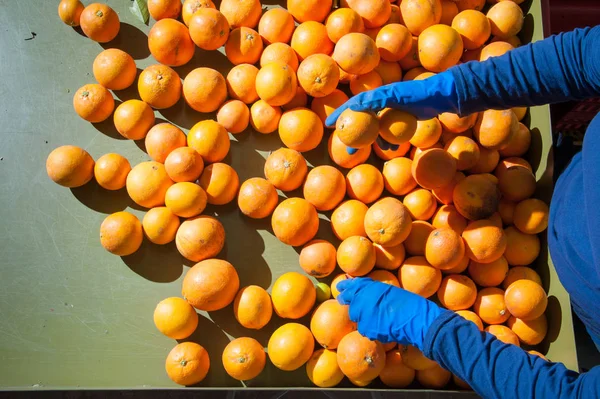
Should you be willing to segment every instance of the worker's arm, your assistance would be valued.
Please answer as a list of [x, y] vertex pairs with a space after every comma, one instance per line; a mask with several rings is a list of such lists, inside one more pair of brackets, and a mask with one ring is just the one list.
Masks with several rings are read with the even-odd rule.
[[453, 112], [465, 115], [487, 109], [505, 109], [517, 106], [532, 106], [600, 95], [600, 26], [592, 28], [580, 29], [548, 38], [513, 50], [503, 56], [491, 58], [483, 62], [471, 62], [459, 65], [425, 80], [394, 83], [355, 96], [335, 111], [326, 121], [327, 126], [333, 126], [339, 115], [344, 109], [376, 111], [388, 107], [402, 109], [421, 119], [428, 119], [444, 112]]
[[364, 336], [384, 342], [397, 342], [416, 346], [428, 357], [436, 361], [444, 368], [452, 372], [469, 384], [480, 396], [487, 398], [529, 399], [534, 397], [545, 398], [600, 398], [600, 367], [596, 367], [589, 372], [581, 375], [567, 369], [561, 364], [547, 362], [513, 345], [503, 343], [490, 334], [480, 332], [475, 325], [450, 311], [442, 309], [432, 302], [408, 291], [365, 278], [355, 278], [338, 283], [337, 288], [341, 291], [337, 301], [349, 305], [350, 318], [358, 324], [358, 331]]

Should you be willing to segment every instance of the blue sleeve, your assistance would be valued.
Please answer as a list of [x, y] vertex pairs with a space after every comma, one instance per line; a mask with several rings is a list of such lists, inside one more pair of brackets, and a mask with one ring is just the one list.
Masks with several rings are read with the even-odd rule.
[[453, 313], [445, 312], [434, 321], [426, 335], [424, 345], [424, 354], [437, 362], [444, 368], [452, 372], [465, 381], [481, 396], [487, 398], [500, 398], [529, 399], [534, 397], [543, 398], [600, 398], [600, 367], [595, 367], [587, 373], [579, 374], [568, 369], [562, 364], [548, 362], [536, 356], [530, 355], [517, 346], [502, 343], [490, 334], [480, 332], [474, 324]]
[[455, 81], [458, 94], [458, 107], [462, 115], [489, 109], [505, 109], [517, 106], [532, 106], [586, 98], [600, 95], [600, 25], [593, 28], [577, 29], [571, 32], [564, 33], [515, 49], [500, 57], [494, 57], [482, 62], [469, 62], [450, 69]]

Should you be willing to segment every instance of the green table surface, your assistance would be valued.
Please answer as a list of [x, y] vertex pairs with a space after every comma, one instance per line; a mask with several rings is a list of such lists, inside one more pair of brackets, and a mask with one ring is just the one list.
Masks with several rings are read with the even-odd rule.
[[[164, 359], [176, 342], [157, 332], [151, 316], [158, 301], [170, 296], [180, 296], [181, 280], [191, 263], [181, 257], [173, 245], [155, 246], [145, 242], [136, 254], [122, 258], [109, 254], [99, 244], [99, 225], [108, 214], [127, 209], [141, 218], [145, 211], [132, 203], [125, 191], [107, 192], [94, 183], [72, 190], [53, 184], [45, 173], [45, 159], [52, 149], [69, 143], [85, 148], [96, 159], [105, 153], [116, 152], [126, 156], [133, 165], [149, 159], [141, 144], [120, 138], [110, 120], [94, 126], [77, 117], [72, 106], [72, 96], [81, 85], [94, 82], [91, 63], [103, 48], [118, 47], [132, 54], [140, 70], [155, 62], [148, 52], [146, 35], [149, 29], [128, 10], [131, 0], [107, 1], [120, 14], [121, 28], [118, 38], [103, 47], [62, 23], [57, 15], [57, 0], [0, 0], [0, 360], [0, 389], [123, 388], [175, 387], [164, 372]], [[229, 260], [238, 270], [242, 286], [256, 284], [266, 288], [284, 271], [299, 270], [297, 250], [280, 243], [272, 234], [269, 221], [252, 221], [241, 216], [234, 203], [223, 207], [209, 207], [206, 213], [219, 217], [227, 231], [227, 245], [220, 257]], [[212, 363], [211, 371], [201, 386], [241, 388], [243, 384], [228, 377], [221, 366], [221, 352], [231, 337], [252, 336], [265, 345], [271, 332], [283, 322], [276, 318], [262, 331], [245, 330], [236, 323], [229, 308], [201, 316], [199, 327], [191, 339], [207, 347]], [[278, 136], [247, 132], [232, 139], [231, 153], [226, 160], [238, 171], [241, 180], [262, 175], [264, 156], [281, 146]], [[548, 352], [551, 358], [576, 368], [569, 303], [552, 269], [548, 268], [547, 282], [560, 319]], [[302, 367], [295, 372], [282, 372], [269, 364], [261, 376], [248, 384], [257, 387], [311, 386]], [[156, 112], [157, 119], [169, 120], [186, 131], [201, 119], [214, 116], [195, 113], [181, 101], [171, 109]], [[197, 51], [191, 63], [177, 69], [182, 78], [195, 67], [210, 66], [226, 74], [231, 66], [222, 53]], [[542, 133], [537, 144], [541, 154], [548, 154], [550, 131], [547, 106], [532, 110], [531, 118]], [[306, 156], [311, 164], [330, 163], [323, 145]], [[333, 240], [327, 215], [322, 215], [319, 237]], [[114, 94], [118, 102], [138, 97], [135, 87]], [[546, 168], [545, 155], [540, 155], [540, 178]], [[540, 17], [539, 5], [532, 5], [530, 12]], [[539, 25], [532, 37], [542, 37]]]

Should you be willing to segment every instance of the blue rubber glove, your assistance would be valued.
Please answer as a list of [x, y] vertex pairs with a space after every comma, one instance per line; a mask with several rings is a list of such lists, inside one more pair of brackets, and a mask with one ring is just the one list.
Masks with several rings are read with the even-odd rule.
[[[381, 138], [381, 136], [378, 136], [376, 140], [377, 143], [382, 150], [389, 150], [396, 151], [399, 147], [400, 146], [396, 144], [392, 144]], [[358, 149], [350, 147], [346, 147], [346, 152], [350, 155], [351, 155], [355, 154], [358, 150]]]
[[365, 110], [378, 111], [385, 108], [396, 108], [410, 113], [420, 120], [430, 119], [444, 112], [458, 113], [458, 96], [454, 78], [451, 72], [447, 71], [422, 80], [394, 83], [369, 91], [361, 93], [353, 97], [333, 112], [326, 120], [326, 126], [333, 127], [341, 113], [348, 108], [357, 111]]
[[369, 278], [354, 278], [341, 281], [336, 285], [340, 293], [337, 298], [338, 302], [345, 305], [349, 305], [349, 314], [351, 320], [358, 323], [358, 330], [360, 334], [370, 339], [379, 341], [383, 343], [397, 342], [401, 344], [409, 344], [423, 350], [423, 343], [428, 329], [437, 318], [444, 313], [449, 311], [441, 308], [434, 303], [418, 295], [394, 286], [375, 281]]

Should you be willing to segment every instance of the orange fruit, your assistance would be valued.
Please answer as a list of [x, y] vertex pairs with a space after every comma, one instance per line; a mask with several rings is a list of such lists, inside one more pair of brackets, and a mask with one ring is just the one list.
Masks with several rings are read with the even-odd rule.
[[182, 89], [182, 84], [178, 74], [174, 70], [167, 66], [163, 65], [152, 65], [143, 70], [138, 80], [138, 89], [140, 98], [151, 106], [156, 109], [163, 109], [168, 108], [176, 104], [180, 100]]
[[407, 71], [414, 68], [421, 66], [418, 55], [418, 37], [414, 36], [413, 35], [411, 49], [408, 54], [399, 61], [398, 62], [403, 71]]
[[114, 100], [111, 93], [104, 87], [98, 84], [86, 84], [77, 90], [73, 98], [73, 106], [77, 114], [83, 119], [92, 123], [98, 123], [107, 119], [112, 113], [114, 109]]
[[454, 206], [450, 205], [443, 205], [438, 209], [434, 215], [432, 220], [432, 224], [436, 229], [443, 228], [449, 228], [453, 230], [461, 236], [467, 225], [466, 219], [458, 212]]
[[102, 246], [111, 253], [120, 256], [125, 256], [130, 255], [137, 251], [141, 245], [143, 238], [142, 224], [136, 216], [128, 212], [121, 211], [111, 214], [105, 218], [100, 227], [100, 241]]
[[219, 9], [223, 13], [232, 29], [243, 27], [254, 28], [258, 25], [262, 12], [261, 4], [259, 0], [222, 0]]
[[376, 155], [381, 159], [385, 161], [388, 161], [396, 158], [405, 156], [407, 154], [411, 147], [410, 143], [404, 143], [398, 146], [398, 148], [394, 150], [391, 148], [385, 150], [380, 147], [376, 141], [372, 146], [372, 148]]
[[413, 159], [412, 168], [412, 174], [415, 181], [424, 188], [429, 189], [437, 189], [448, 185], [453, 179], [456, 173], [456, 161], [452, 156], [442, 149], [435, 148], [424, 151]]
[[506, 42], [500, 41], [496, 42], [493, 42], [483, 47], [480, 52], [479, 61], [484, 61], [488, 59], [488, 58], [500, 56], [514, 49], [512, 45]]
[[467, 268], [470, 260], [466, 253], [462, 260], [458, 263], [458, 265], [450, 269], [445, 270], [441, 270], [444, 275], [459, 274], [464, 272]]
[[477, 294], [477, 289], [474, 282], [467, 276], [455, 274], [447, 276], [442, 280], [440, 287], [437, 292], [437, 296], [441, 304], [446, 308], [452, 310], [462, 310], [470, 308], [475, 302]]
[[336, 88], [339, 81], [339, 68], [333, 59], [327, 55], [323, 54], [314, 54], [307, 57], [303, 60], [298, 68], [298, 84], [304, 89], [308, 95], [315, 97], [324, 97], [332, 93]]
[[479, 143], [485, 148], [498, 150], [508, 145], [514, 134], [518, 131], [519, 127], [517, 119], [514, 113], [510, 110], [487, 110], [480, 113], [474, 128], [474, 136]]
[[250, 123], [253, 129], [262, 134], [268, 134], [277, 130], [280, 119], [282, 115], [281, 107], [269, 105], [265, 100], [259, 100], [253, 104], [250, 110]]
[[248, 27], [240, 27], [234, 29], [230, 32], [229, 37], [225, 45], [225, 54], [229, 61], [235, 65], [244, 64], [255, 64], [259, 60], [263, 50], [263, 43], [259, 34], [254, 30]]
[[366, 111], [353, 111], [349, 108], [342, 112], [336, 122], [336, 129], [339, 139], [347, 146], [358, 149], [369, 146], [375, 141], [379, 133], [379, 123], [377, 117], [374, 113]]
[[499, 151], [503, 157], [514, 157], [523, 156], [529, 149], [531, 142], [531, 134], [528, 128], [523, 124], [519, 122], [519, 127], [517, 131], [513, 134], [508, 144]]
[[166, 191], [174, 183], [169, 177], [163, 164], [152, 161], [147, 162], [143, 162], [135, 166], [129, 173], [127, 177], [126, 184], [127, 191], [132, 200], [139, 205], [148, 208], [164, 205]]
[[[509, 44], [515, 48], [520, 47], [522, 44], [521, 39], [517, 36], [511, 36], [505, 39], [501, 39], [497, 37], [493, 37], [491, 41], [492, 42], [499, 42], [497, 41], [505, 42]], [[526, 111], [523, 111], [523, 117], [525, 112]]]
[[[374, 270], [366, 276], [376, 281], [395, 286], [395, 287], [400, 288], [400, 284], [396, 276], [390, 272], [386, 270]], [[384, 349], [388, 350], [388, 346], [390, 346], [389, 350], [393, 349], [396, 345], [395, 343], [392, 343], [384, 345]]]
[[365, 237], [359, 236], [352, 236], [343, 240], [337, 250], [337, 262], [340, 268], [347, 274], [351, 276], [356, 277], [367, 275], [373, 268], [375, 266], [376, 256], [375, 250], [371, 241]]
[[460, 235], [450, 228], [443, 228], [432, 231], [426, 242], [425, 251], [425, 255], [428, 262], [433, 266], [441, 270], [452, 269], [461, 263], [465, 255], [464, 243]]
[[540, 253], [540, 238], [536, 235], [523, 233], [514, 227], [510, 226], [504, 230], [507, 244], [504, 255], [511, 266], [525, 266], [533, 263]]
[[458, 63], [463, 53], [463, 43], [459, 34], [456, 30], [446, 25], [438, 24], [426, 28], [419, 36], [419, 59], [423, 67], [432, 72], [442, 72]]
[[195, 13], [203, 8], [210, 8], [214, 9], [216, 8], [212, 0], [184, 0], [181, 11], [183, 23], [187, 26], [189, 26], [192, 17]]
[[275, 8], [266, 11], [259, 20], [258, 31], [264, 42], [268, 44], [280, 42], [285, 43], [289, 42], [295, 28], [293, 16], [288, 11], [282, 8]]
[[324, 348], [334, 350], [337, 348], [339, 343], [344, 336], [357, 329], [356, 323], [352, 322], [349, 315], [348, 306], [339, 304], [336, 299], [330, 299], [319, 305], [312, 315], [310, 322], [310, 328], [317, 342]]
[[51, 180], [62, 186], [71, 188], [82, 186], [91, 180], [94, 176], [94, 172], [95, 164], [93, 159], [87, 151], [79, 147], [70, 145], [55, 148], [48, 156], [46, 163], [46, 171]]
[[155, 120], [154, 112], [148, 104], [140, 100], [132, 99], [121, 103], [116, 109], [113, 116], [116, 130], [125, 138], [133, 140], [139, 140], [144, 139], [147, 133], [154, 124]]
[[282, 109], [286, 111], [291, 110], [297, 108], [306, 108], [308, 104], [308, 96], [306, 92], [302, 87], [298, 85], [296, 92], [293, 98], [289, 102], [282, 106]]
[[193, 126], [188, 133], [187, 138], [188, 146], [192, 148], [198, 152], [206, 163], [214, 163], [223, 160], [228, 154], [230, 146], [230, 142], [228, 134], [225, 128], [218, 123], [212, 120], [203, 120]]
[[142, 221], [142, 225], [145, 235], [152, 243], [162, 245], [172, 242], [175, 239], [176, 233], [180, 225], [180, 221], [178, 217], [171, 212], [167, 207], [156, 207], [149, 210], [144, 217]]
[[504, 225], [512, 225], [514, 217], [514, 212], [516, 204], [510, 201], [504, 200], [506, 199], [501, 199], [498, 209], [498, 213], [500, 214], [502, 221]]
[[507, 247], [507, 236], [502, 229], [487, 219], [483, 219], [469, 223], [463, 232], [462, 237], [464, 239], [466, 252], [470, 259], [482, 263], [490, 263], [500, 258]]
[[487, 2], [484, 0], [456, 0], [456, 4], [460, 12], [468, 9], [477, 10], [482, 10]]
[[408, 158], [398, 157], [385, 162], [383, 168], [382, 173], [386, 190], [392, 194], [398, 196], [405, 195], [414, 189], [417, 185], [417, 184], [411, 173], [412, 165], [413, 161]]
[[522, 29], [524, 21], [524, 16], [521, 7], [514, 2], [510, 1], [503, 1], [496, 4], [489, 9], [486, 15], [491, 25], [491, 33], [496, 37], [500, 39], [505, 39], [517, 35]]
[[344, 375], [340, 369], [337, 362], [337, 354], [335, 351], [326, 349], [322, 349], [315, 351], [309, 360], [306, 364], [306, 370], [309, 380], [315, 385], [322, 388], [329, 388], [334, 387], [340, 383], [343, 379]]
[[384, 187], [383, 177], [377, 168], [369, 164], [363, 164], [355, 167], [349, 171], [346, 177], [346, 185], [349, 197], [359, 200], [366, 204], [372, 203], [378, 199], [383, 191]]
[[507, 322], [508, 327], [516, 334], [521, 342], [527, 345], [536, 345], [542, 342], [546, 335], [547, 334], [548, 326], [547, 320], [545, 315], [544, 315], [532, 320], [523, 320], [518, 318], [512, 317]]
[[353, 236], [361, 236], [366, 237], [366, 234], [364, 226], [364, 218], [368, 209], [367, 205], [357, 200], [348, 200], [339, 205], [333, 212], [331, 216], [331, 222], [332, 230], [334, 233], [341, 241]]
[[465, 179], [465, 174], [459, 171], [455, 173], [455, 174], [451, 182], [444, 186], [433, 190], [432, 191], [433, 194], [439, 202], [443, 204], [448, 205], [453, 203], [453, 193], [454, 189], [459, 182]]
[[305, 160], [300, 153], [294, 150], [286, 148], [280, 148], [269, 155], [266, 160], [264, 169], [265, 177], [277, 188], [283, 191], [291, 191], [296, 189], [302, 185], [307, 174], [308, 168]]
[[442, 12], [440, 23], [446, 25], [451, 26], [454, 18], [459, 13], [458, 8], [456, 4], [453, 0], [441, 0]]
[[212, 112], [216, 110], [223, 104], [227, 97], [227, 86], [224, 78], [217, 70], [202, 67], [192, 70], [185, 78], [183, 84], [183, 95], [188, 105], [193, 109], [199, 112]]
[[192, 41], [188, 28], [182, 23], [174, 19], [166, 18], [158, 21], [153, 25], [148, 34], [148, 46], [151, 53], [156, 60], [161, 63], [170, 66], [181, 66], [189, 62], [193, 57], [195, 50], [194, 42]]
[[230, 166], [224, 163], [213, 163], [205, 168], [197, 183], [206, 191], [208, 203], [214, 205], [223, 205], [232, 201], [237, 195], [239, 187], [239, 178], [237, 172]]
[[502, 284], [504, 289], [508, 288], [513, 282], [520, 280], [529, 280], [535, 282], [540, 285], [542, 285], [541, 278], [537, 272], [529, 267], [518, 266], [516, 267], [511, 267], [508, 272]]
[[250, 380], [257, 377], [264, 369], [266, 362], [266, 354], [263, 347], [259, 342], [252, 338], [246, 337], [243, 337], [232, 340], [225, 348], [222, 355], [222, 362], [226, 372], [235, 379], [242, 381]]
[[296, 93], [297, 87], [297, 80], [293, 69], [287, 64], [282, 61], [274, 61], [267, 64], [260, 69], [256, 77], [256, 89], [258, 96], [272, 106], [280, 106], [290, 102]]
[[442, 8], [440, 0], [403, 0], [400, 4], [400, 10], [402, 18], [410, 32], [417, 37], [427, 28], [433, 25], [440, 23], [442, 15]]
[[417, 188], [409, 193], [404, 197], [403, 202], [413, 220], [426, 220], [431, 219], [437, 208], [436, 200], [429, 190]]
[[294, 272], [289, 272], [280, 276], [273, 284], [271, 295], [274, 310], [278, 316], [284, 318], [297, 319], [306, 315], [312, 308], [316, 300], [316, 290], [310, 279], [300, 273]]
[[471, 175], [457, 183], [453, 191], [453, 202], [456, 209], [461, 215], [470, 220], [478, 220], [488, 218], [497, 211], [500, 199], [499, 191], [495, 184], [483, 175]]
[[383, 139], [392, 144], [402, 144], [411, 141], [416, 134], [419, 123], [413, 115], [403, 111], [390, 108], [386, 108], [379, 113], [379, 133]]
[[322, 1], [318, 0], [287, 0], [287, 10], [293, 15], [294, 19], [300, 23], [308, 21], [316, 21], [323, 22], [331, 10], [333, 1], [329, 0]]
[[254, 219], [261, 219], [270, 216], [277, 205], [279, 199], [276, 189], [269, 181], [262, 178], [252, 178], [245, 181], [241, 186], [239, 190], [238, 201], [238, 206], [242, 213]]
[[198, 324], [198, 315], [195, 310], [186, 300], [176, 297], [170, 297], [159, 302], [154, 311], [154, 323], [158, 330], [169, 338], [176, 339], [183, 339], [188, 337], [195, 331]]
[[369, 146], [358, 149], [358, 151], [353, 154], [348, 154], [348, 146], [343, 143], [339, 138], [338, 130], [334, 130], [328, 141], [328, 152], [331, 160], [340, 167], [349, 169], [366, 162], [370, 155], [371, 151], [371, 147]]
[[309, 151], [317, 147], [321, 141], [323, 134], [323, 125], [317, 114], [306, 108], [297, 108], [283, 113], [279, 122], [279, 135], [282, 142], [289, 148], [301, 152]]
[[197, 262], [214, 257], [222, 250], [225, 240], [225, 231], [222, 225], [217, 219], [207, 216], [197, 216], [197, 217], [184, 221], [177, 231], [175, 240], [178, 251], [187, 259]]
[[504, 173], [498, 174], [498, 186], [504, 198], [509, 201], [518, 202], [522, 201], [530, 197], [534, 194], [536, 187], [536, 179], [532, 172], [522, 167], [509, 167]]
[[506, 306], [504, 297], [505, 293], [502, 289], [490, 287], [480, 290], [473, 306], [473, 309], [477, 315], [481, 318], [481, 320], [487, 324], [501, 324], [507, 321], [511, 315]]
[[345, 280], [349, 278], [345, 273], [341, 273], [341, 274], [336, 275], [333, 279], [331, 283], [331, 293], [333, 298], [335, 299], [339, 295], [339, 291], [337, 289], [337, 283], [341, 281]]
[[145, 147], [148, 154], [152, 160], [159, 162], [164, 163], [168, 155], [177, 148], [186, 146], [186, 135], [177, 127], [168, 123], [161, 123], [152, 127], [148, 132], [145, 138]]
[[235, 297], [233, 304], [233, 312], [234, 316], [240, 325], [249, 329], [259, 330], [268, 324], [271, 319], [273, 310], [271, 298], [267, 291], [261, 287], [255, 285], [251, 285], [241, 288]]
[[191, 147], [184, 146], [171, 151], [164, 162], [165, 168], [167, 173], [171, 179], [176, 182], [187, 182], [194, 181], [199, 178], [204, 168], [204, 163], [200, 154]]
[[401, 81], [402, 77], [402, 70], [397, 62], [388, 62], [382, 60], [379, 64], [374, 70], [381, 77], [383, 85], [385, 85]]
[[545, 230], [548, 226], [549, 210], [548, 206], [543, 201], [536, 199], [527, 199], [518, 203], [515, 207], [513, 217], [515, 227], [517, 228], [522, 232], [528, 234], [538, 234]]
[[467, 310], [459, 310], [454, 312], [459, 315], [465, 319], [474, 323], [481, 332], [484, 328], [483, 323], [480, 317], [475, 313], [471, 311]]
[[84, 8], [80, 15], [79, 23], [84, 34], [92, 40], [101, 43], [106, 43], [111, 41], [118, 35], [120, 28], [120, 21], [117, 13], [112, 8], [105, 4], [93, 3]]
[[202, 7], [198, 9], [192, 16], [187, 25], [189, 26], [189, 34], [193, 42], [200, 48], [208, 51], [217, 49], [224, 45], [228, 39], [230, 26], [225, 16], [219, 11], [213, 8]]
[[207, 259], [196, 264], [187, 271], [182, 283], [182, 295], [191, 305], [200, 310], [207, 311], [213, 311], [221, 309], [229, 305], [234, 299], [239, 288], [239, 277], [234, 267], [227, 261], [216, 259]]
[[529, 350], [528, 353], [535, 356], [539, 357], [546, 361], [548, 361], [548, 359], [541, 353], [537, 351], [533, 350]]
[[325, 23], [329, 39], [334, 43], [336, 43], [346, 34], [354, 32], [362, 33], [365, 29], [363, 19], [357, 12], [350, 8], [339, 8], [330, 13]]
[[358, 75], [367, 73], [373, 70], [379, 62], [380, 56], [375, 41], [365, 34], [357, 32], [351, 32], [341, 37], [335, 45], [332, 57], [345, 72]]
[[490, 22], [484, 13], [476, 10], [466, 10], [459, 13], [452, 21], [452, 28], [456, 30], [460, 35], [466, 50], [472, 50], [480, 48], [489, 38], [491, 34], [491, 29]]
[[490, 173], [495, 169], [498, 164], [500, 156], [498, 151], [485, 148], [486, 147], [479, 147], [480, 153], [479, 159], [477, 163], [474, 167], [469, 170], [470, 173]]
[[462, 117], [456, 114], [447, 112], [439, 115], [438, 118], [443, 128], [447, 131], [456, 134], [462, 133], [473, 127], [475, 125], [477, 118], [477, 113], [472, 114]]
[[102, 156], [98, 159], [94, 166], [94, 176], [99, 185], [104, 188], [110, 190], [118, 190], [125, 187], [127, 175], [132, 170], [128, 160], [119, 154], [110, 153]]
[[287, 323], [275, 330], [269, 339], [267, 350], [268, 355], [272, 363], [278, 368], [285, 371], [292, 371], [298, 369], [310, 359], [313, 353], [314, 347], [314, 337], [308, 328], [302, 324], [294, 323]]
[[206, 192], [196, 183], [186, 182], [181, 182], [173, 184], [167, 191], [165, 197], [165, 204], [167, 208], [176, 215], [178, 216], [187, 218], [196, 216], [203, 212], [206, 206], [207, 198]]
[[395, 246], [403, 242], [409, 235], [411, 228], [411, 220], [409, 212], [403, 204], [397, 199], [391, 197], [387, 197], [379, 200], [371, 206], [365, 215], [365, 219], [364, 224], [367, 235], [374, 243], [384, 246]]
[[385, 365], [379, 376], [380, 379], [384, 385], [393, 388], [405, 388], [413, 382], [415, 375], [415, 370], [405, 365], [403, 362], [402, 352], [396, 349], [386, 353], [386, 360]]
[[399, 268], [404, 261], [406, 252], [403, 243], [393, 247], [383, 247], [378, 244], [374, 244], [376, 255], [376, 260], [375, 265], [380, 268], [388, 270], [395, 270]]
[[435, 268], [428, 263], [425, 257], [421, 256], [414, 256], [406, 259], [398, 271], [398, 279], [402, 287], [406, 290], [419, 295], [425, 298], [429, 298], [437, 292], [441, 284], [442, 279], [442, 275], [439, 269]]
[[315, 112], [319, 117], [324, 124], [326, 119], [331, 113], [332, 113], [340, 106], [348, 100], [348, 96], [340, 90], [334, 89], [331, 93], [327, 95], [322, 97], [318, 97], [313, 99], [311, 105], [311, 110]]
[[518, 336], [509, 328], [503, 325], [491, 325], [487, 327], [486, 326], [485, 331], [495, 336], [499, 340], [507, 344], [512, 344], [516, 346], [520, 346]]
[[412, 221], [412, 225], [410, 233], [407, 238], [403, 243], [406, 250], [410, 255], [417, 256], [417, 255], [421, 256], [425, 255], [425, 250], [426, 244], [430, 234], [435, 230], [432, 225], [428, 222], [421, 220]]
[[542, 286], [531, 280], [522, 279], [514, 282], [506, 289], [505, 296], [506, 305], [511, 314], [515, 317], [525, 320], [533, 320], [543, 315], [546, 309], [548, 301], [546, 294]]
[[454, 157], [457, 163], [457, 170], [465, 170], [470, 169], [476, 166], [479, 160], [480, 152], [479, 147], [475, 141], [468, 137], [460, 136], [454, 136], [451, 140], [447, 142], [444, 148], [448, 153]]
[[529, 107], [513, 107], [512, 110], [515, 114], [516, 115], [518, 120], [521, 121], [525, 116], [527, 112], [528, 108]]
[[334, 45], [328, 37], [326, 27], [322, 23], [314, 21], [307, 21], [300, 24], [295, 30], [292, 36], [290, 44], [292, 48], [296, 51], [299, 60], [301, 61], [313, 54], [324, 54], [329, 55], [332, 53]]
[[348, 3], [349, 7], [356, 11], [363, 19], [366, 28], [377, 28], [383, 26], [391, 16], [391, 9], [389, 0], [388, 1], [380, 0], [350, 0]]
[[93, 63], [93, 74], [98, 83], [107, 88], [113, 90], [123, 90], [132, 85], [135, 80], [137, 72], [135, 61], [128, 53], [118, 49], [107, 49], [98, 54]]
[[246, 64], [241, 64], [233, 67], [227, 75], [226, 80], [228, 92], [229, 96], [235, 99], [240, 100], [247, 104], [253, 103], [259, 98], [256, 89], [255, 84], [256, 76], [259, 70], [254, 65]]
[[274, 234], [283, 243], [293, 246], [299, 246], [303, 245], [309, 241], [316, 235], [319, 225], [318, 215], [314, 206], [304, 199], [300, 198], [288, 198], [279, 204], [273, 213], [271, 221]]
[[424, 356], [422, 352], [418, 348], [411, 345], [398, 345], [398, 348], [402, 356], [402, 360], [403, 364], [417, 371], [424, 370], [437, 366], [436, 362]]
[[408, 29], [404, 25], [398, 24], [390, 24], [383, 27], [376, 36], [376, 44], [382, 60], [396, 62], [402, 59], [409, 53], [412, 46], [412, 36]]
[[250, 118], [250, 110], [246, 104], [239, 100], [231, 100], [224, 103], [219, 109], [216, 116], [217, 118], [217, 122], [221, 124], [227, 131], [233, 134], [242, 133], [248, 127]]
[[210, 368], [210, 362], [208, 352], [200, 345], [193, 342], [182, 342], [175, 346], [168, 355], [166, 360], [165, 367], [169, 378], [178, 384], [187, 386], [196, 384], [202, 381], [206, 376]]
[[58, 13], [61, 20], [66, 24], [72, 26], [79, 26], [81, 14], [84, 9], [84, 5], [78, 0], [61, 0], [58, 7]]
[[303, 192], [304, 198], [316, 207], [316, 209], [321, 211], [330, 210], [334, 208], [341, 202], [345, 195], [346, 189], [346, 183], [344, 177], [340, 171], [331, 166], [325, 165], [314, 167], [308, 174], [304, 185]]
[[358, 331], [353, 331], [343, 337], [339, 343], [337, 350], [337, 356], [338, 364], [343, 373], [349, 378], [360, 381], [370, 381], [378, 376], [385, 366], [385, 352], [381, 343], [377, 341], [372, 341], [367, 338], [362, 336]]
[[436, 364], [434, 367], [422, 370], [416, 372], [416, 379], [423, 387], [431, 389], [441, 389], [445, 387], [449, 382], [451, 378], [452, 374], [448, 371], [444, 369], [440, 366]]
[[509, 269], [507, 261], [504, 257], [500, 257], [498, 260], [488, 263], [481, 263], [471, 260], [469, 264], [468, 272], [471, 278], [479, 285], [485, 287], [492, 287], [500, 285], [505, 278]]
[[181, 1], [177, 0], [149, 0], [147, 5], [149, 14], [157, 21], [166, 18], [170, 18], [177, 19], [181, 11], [182, 7]]
[[322, 278], [328, 276], [334, 271], [336, 264], [336, 249], [330, 242], [323, 240], [313, 240], [306, 244], [301, 250], [299, 258], [299, 263], [302, 269], [308, 274], [317, 278]]
[[293, 71], [297, 71], [299, 64], [298, 58], [296, 53], [288, 44], [284, 43], [277, 42], [267, 46], [264, 50], [262, 54], [260, 60], [261, 68], [268, 64], [276, 61], [283, 62], [289, 66]]

